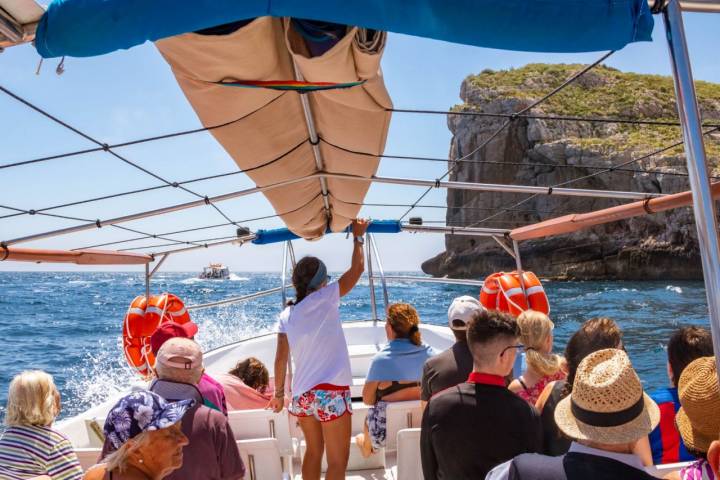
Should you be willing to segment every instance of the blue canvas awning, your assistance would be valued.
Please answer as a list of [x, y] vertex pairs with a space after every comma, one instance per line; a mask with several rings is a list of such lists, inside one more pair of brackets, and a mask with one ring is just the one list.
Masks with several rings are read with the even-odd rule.
[[540, 52], [575, 52], [617, 50], [632, 42], [652, 40], [653, 19], [645, 0], [386, 0], [315, 0], [309, 1], [281, 0], [53, 0], [37, 28], [36, 47], [42, 57], [74, 56], [79, 57], [99, 55], [176, 35], [235, 21], [263, 16], [290, 17], [327, 21], [483, 47]]

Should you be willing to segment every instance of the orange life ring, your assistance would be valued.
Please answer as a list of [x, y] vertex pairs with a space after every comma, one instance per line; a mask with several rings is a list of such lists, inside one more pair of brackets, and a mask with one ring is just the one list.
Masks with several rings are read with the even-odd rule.
[[520, 281], [519, 276], [515, 271], [509, 274], [504, 273], [499, 277], [498, 282], [500, 286], [501, 294], [498, 298], [498, 309], [516, 316], [528, 309], [528, 304]]
[[499, 290], [498, 277], [502, 274], [498, 273], [493, 273], [484, 280], [483, 285], [480, 291], [479, 301], [486, 309], [491, 310], [497, 309], [497, 302]]
[[550, 307], [548, 298], [541, 282], [533, 272], [523, 272], [523, 279], [529, 308], [533, 310], [541, 312], [548, 316], [550, 312]]
[[180, 298], [170, 293], [164, 293], [160, 295], [150, 297], [147, 309], [146, 314], [151, 322], [157, 321], [158, 325], [169, 321], [181, 324], [186, 323], [190, 321], [190, 316]]
[[[550, 310], [549, 301], [541, 282], [533, 272], [523, 272], [521, 285], [520, 278], [517, 272], [496, 272], [487, 277], [480, 292], [480, 302], [485, 308], [504, 312], [517, 316], [524, 311], [530, 309], [549, 314]], [[523, 293], [523, 286], [526, 291]]]

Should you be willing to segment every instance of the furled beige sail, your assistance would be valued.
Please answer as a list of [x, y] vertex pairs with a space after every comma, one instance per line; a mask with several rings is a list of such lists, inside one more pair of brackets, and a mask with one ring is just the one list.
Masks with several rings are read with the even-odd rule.
[[[377, 157], [352, 153], [333, 147], [330, 143], [353, 151], [381, 155], [384, 149], [390, 120], [392, 104], [383, 81], [380, 65], [386, 34], [348, 26], [346, 35], [324, 54], [312, 58], [303, 38], [287, 19], [262, 17], [227, 35], [185, 34], [157, 41], [156, 45], [171, 67], [178, 83], [205, 126], [214, 126], [239, 118], [244, 119], [210, 131], [242, 169], [261, 187], [319, 172], [299, 92], [236, 88], [211, 83], [230, 80], [250, 80], [255, 81], [304, 79], [309, 82], [350, 82], [364, 80], [364, 84], [350, 88], [307, 93], [312, 117], [319, 137], [327, 141], [318, 143], [323, 171], [371, 178], [377, 170], [379, 161]], [[265, 195], [291, 231], [306, 239], [320, 238], [328, 227], [333, 231], [341, 231], [358, 213], [371, 182], [332, 178], [327, 180], [329, 216], [325, 209], [320, 180], [313, 179], [265, 191]]]

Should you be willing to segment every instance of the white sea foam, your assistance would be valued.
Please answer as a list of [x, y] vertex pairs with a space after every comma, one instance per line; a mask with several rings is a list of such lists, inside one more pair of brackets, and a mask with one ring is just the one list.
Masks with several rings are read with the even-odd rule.
[[207, 280], [196, 277], [191, 277], [180, 281], [179, 283], [187, 285], [192, 284], [194, 284], [206, 281]]
[[249, 277], [242, 277], [237, 275], [233, 273], [231, 273], [229, 277], [229, 280], [232, 281], [248, 281], [249, 279]]
[[678, 294], [682, 294], [683, 292], [682, 288], [677, 286], [667, 285], [665, 289], [668, 291], [671, 291]]

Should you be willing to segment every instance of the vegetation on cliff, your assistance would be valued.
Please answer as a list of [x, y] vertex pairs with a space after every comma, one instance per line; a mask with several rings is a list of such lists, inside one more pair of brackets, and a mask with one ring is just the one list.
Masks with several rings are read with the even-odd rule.
[[[533, 113], [583, 117], [597, 117], [678, 122], [673, 83], [669, 76], [652, 75], [623, 72], [613, 68], [601, 65], [588, 72], [535, 109]], [[532, 101], [542, 97], [585, 66], [577, 64], [539, 64], [535, 63], [516, 69], [497, 71], [487, 69], [476, 75], [469, 76], [465, 81], [487, 100], [498, 98], [511, 98]], [[681, 138], [681, 128], [673, 126], [640, 126], [624, 124], [614, 124], [612, 135], [604, 135], [568, 138], [566, 139], [582, 148], [595, 149], [598, 153], [611, 154], [632, 149], [640, 153], [664, 147]], [[696, 89], [705, 124], [720, 125], [720, 85], [696, 80]], [[720, 165], [720, 135], [706, 135], [706, 149], [713, 165]], [[456, 111], [474, 110], [477, 106], [473, 102], [454, 106]], [[664, 152], [659, 156], [676, 156], [682, 153], [682, 146]]]

